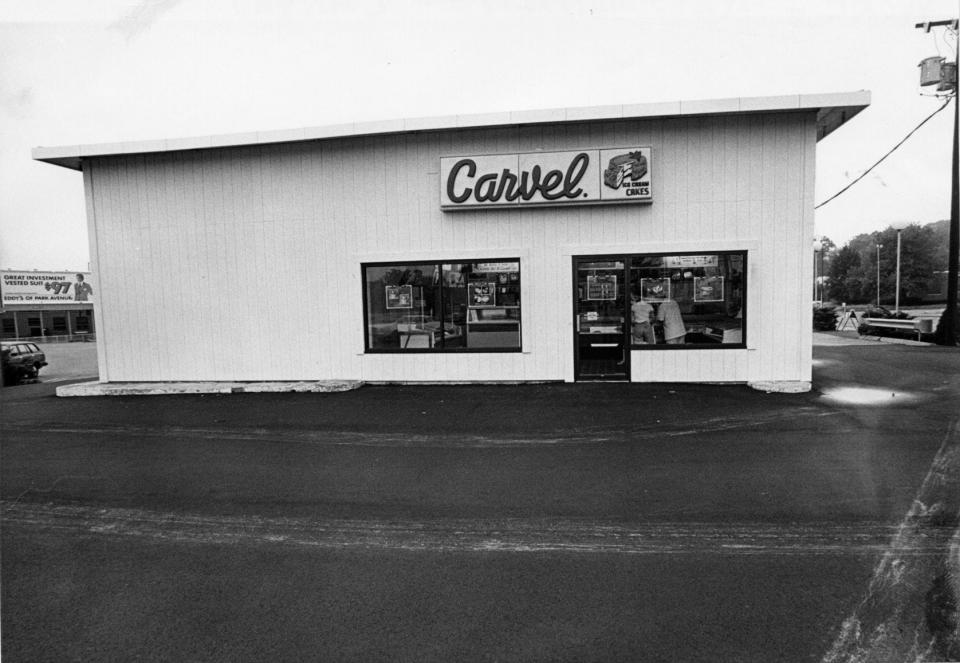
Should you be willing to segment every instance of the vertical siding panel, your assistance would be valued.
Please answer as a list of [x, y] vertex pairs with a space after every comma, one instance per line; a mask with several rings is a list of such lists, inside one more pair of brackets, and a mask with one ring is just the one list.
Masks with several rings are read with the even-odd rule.
[[[222, 345], [219, 341], [222, 325], [221, 308], [223, 304], [224, 293], [221, 287], [222, 275], [222, 261], [220, 256], [222, 229], [220, 221], [220, 204], [219, 178], [220, 172], [219, 157], [218, 153], [200, 153], [198, 161], [202, 165], [204, 214], [202, 221], [204, 254], [208, 259], [200, 259], [210, 265], [207, 271], [208, 295], [207, 318], [208, 354], [211, 373], [218, 376], [223, 375], [219, 360]], [[204, 160], [202, 156], [210, 156], [214, 158]]]
[[199, 192], [197, 229], [196, 262], [200, 272], [203, 285], [201, 308], [202, 313], [201, 318], [202, 339], [197, 339], [203, 354], [203, 371], [207, 374], [216, 376], [218, 374], [215, 356], [217, 343], [214, 337], [216, 328], [213, 308], [216, 304], [214, 295], [215, 287], [213, 280], [217, 270], [215, 246], [211, 239], [214, 210], [214, 196], [211, 190], [213, 175], [213, 169], [209, 163], [209, 152], [194, 152], [193, 157], [195, 170], [193, 187]]
[[98, 357], [98, 362], [101, 366], [101, 380], [107, 374], [112, 381], [116, 379], [114, 373], [117, 369], [117, 353], [123, 350], [119, 348], [120, 338], [113, 331], [115, 309], [111, 309], [112, 287], [115, 271], [115, 256], [112, 245], [113, 239], [112, 217], [114, 210], [110, 187], [110, 167], [105, 160], [95, 160], [92, 166], [91, 187], [95, 197], [96, 225], [97, 237], [93, 239], [97, 248], [96, 267], [98, 271], [96, 277], [99, 284], [97, 318], [98, 339], [103, 334], [103, 341], [98, 343], [98, 350], [104, 350], [104, 357]]
[[[259, 183], [256, 177], [256, 148], [246, 147], [238, 150], [234, 176], [236, 183], [234, 191], [239, 200], [236, 217], [233, 221], [238, 231], [231, 237], [232, 253], [232, 267], [234, 300], [239, 302], [250, 303], [257, 302], [251, 267], [250, 249], [254, 232], [254, 224], [261, 212], [259, 192]], [[233, 362], [239, 362], [238, 375], [250, 376], [252, 364], [257, 353], [254, 344], [254, 334], [250, 329], [255, 325], [245, 306], [241, 305], [237, 315], [237, 326], [233, 346]]]
[[110, 365], [106, 372], [110, 374], [110, 379], [117, 380], [116, 374], [119, 370], [119, 356], [123, 351], [121, 346], [122, 340], [119, 334], [115, 333], [117, 308], [112, 306], [115, 295], [113, 284], [118, 270], [116, 265], [114, 216], [116, 209], [112, 191], [111, 174], [112, 166], [105, 160], [97, 160], [95, 164], [94, 193], [97, 197], [98, 263], [99, 272], [97, 276], [101, 284], [100, 295], [100, 316], [96, 321], [98, 331], [104, 334], [106, 341], [102, 347], [106, 348]]
[[216, 268], [213, 274], [215, 297], [214, 319], [215, 341], [212, 355], [216, 373], [221, 380], [229, 380], [234, 369], [230, 357], [233, 348], [229, 340], [229, 330], [237, 329], [234, 312], [240, 308], [231, 286], [234, 275], [230, 268], [228, 239], [233, 232], [227, 218], [229, 207], [226, 192], [226, 170], [229, 166], [229, 156], [224, 150], [211, 153], [214, 168], [214, 178], [211, 184], [211, 191], [213, 199], [213, 223], [208, 223], [209, 230], [207, 240], [213, 244], [213, 251], [216, 256]]
[[[89, 252], [93, 286], [102, 297], [102, 282], [100, 274], [102, 239], [100, 232], [101, 224], [100, 217], [103, 204], [98, 187], [98, 182], [100, 174], [100, 162], [91, 159], [84, 167], [82, 175], [85, 195]], [[101, 334], [97, 334], [97, 354], [98, 374], [101, 382], [106, 382], [110, 380], [108, 356], [109, 349], [107, 339]], [[103, 312], [100, 295], [94, 299], [94, 315], [98, 326], [103, 317]]]
[[213, 371], [210, 353], [213, 344], [210, 335], [211, 328], [209, 311], [210, 287], [209, 283], [210, 263], [205, 237], [205, 220], [203, 168], [199, 152], [192, 151], [185, 154], [189, 164], [189, 175], [187, 186], [191, 199], [192, 216], [189, 235], [190, 240], [186, 247], [187, 266], [185, 274], [194, 280], [195, 285], [194, 296], [196, 300], [194, 307], [196, 322], [202, 333], [193, 345], [192, 351], [195, 355], [194, 379], [200, 379], [199, 375], [210, 375]]
[[[164, 283], [164, 279], [172, 278], [169, 239], [174, 233], [172, 227], [178, 214], [175, 203], [176, 195], [176, 169], [170, 155], [164, 155], [151, 169], [158, 182], [157, 191], [158, 225], [153, 235], [155, 239], [151, 250], [153, 256], [151, 273], [146, 277], [151, 284]], [[154, 333], [157, 340], [159, 367], [155, 375], [157, 380], [167, 380], [174, 379], [175, 373], [168, 358], [172, 355], [173, 342], [172, 333], [167, 327], [165, 311], [178, 311], [179, 318], [183, 309], [172, 300], [175, 296], [172, 288], [159, 287], [150, 289], [157, 292], [152, 312]], [[181, 317], [181, 329], [189, 328]]]
[[[311, 244], [310, 229], [314, 222], [315, 188], [317, 180], [316, 156], [317, 148], [308, 149], [303, 145], [300, 149], [301, 169], [297, 182], [298, 196], [302, 208], [299, 212], [296, 237], [294, 241], [293, 254], [296, 258], [296, 266], [297, 282], [309, 286], [312, 273], [308, 256]], [[301, 332], [300, 345], [305, 348], [303, 368], [306, 377], [314, 378], [319, 374], [316, 365], [319, 350], [312, 333], [313, 321], [317, 307], [309, 303], [313, 298], [308, 294], [301, 294], [300, 298], [301, 302], [297, 310], [302, 311], [298, 321]]]
[[[109, 173], [110, 208], [112, 212], [109, 221], [113, 241], [110, 253], [114, 256], [113, 269], [119, 274], [127, 273], [129, 254], [127, 247], [123, 219], [128, 213], [125, 198], [122, 194], [121, 179], [121, 171], [124, 167], [124, 160], [121, 158], [110, 164]], [[114, 355], [117, 359], [117, 374], [121, 379], [131, 374], [130, 362], [134, 359], [129, 347], [130, 331], [135, 329], [132, 311], [118, 306], [123, 303], [122, 293], [114, 291], [114, 301], [118, 304], [116, 308], [111, 307], [115, 312], [112, 326], [115, 331], [117, 342], [115, 346], [118, 352]]]
[[[155, 224], [151, 233], [152, 241], [150, 249], [151, 257], [149, 273], [143, 277], [151, 284], [164, 283], [164, 278], [170, 278], [168, 257], [169, 249], [167, 244], [175, 214], [173, 205], [174, 187], [172, 180], [175, 171], [169, 155], [164, 155], [148, 166], [148, 174], [154, 182], [155, 197], [153, 201]], [[168, 358], [171, 354], [174, 345], [163, 314], [168, 311], [177, 311], [179, 316], [180, 307], [172, 300], [175, 295], [171, 288], [151, 286], [150, 307], [151, 326], [157, 350], [157, 366], [155, 375], [157, 380], [167, 380], [172, 379], [171, 363]]]
[[[156, 230], [157, 187], [159, 183], [157, 179], [149, 177], [146, 157], [138, 157], [137, 168], [138, 188], [140, 199], [139, 211], [142, 221], [140, 225], [140, 245], [141, 249], [140, 266], [140, 277], [144, 285], [159, 282], [154, 279], [157, 268], [157, 256], [155, 244]], [[146, 301], [145, 309], [146, 327], [143, 334], [146, 339], [146, 346], [154, 350], [145, 354], [146, 374], [159, 374], [162, 369], [163, 345], [156, 320], [161, 311], [170, 309], [159, 308], [159, 299], [150, 287], [145, 287]]]
[[202, 335], [193, 343], [189, 344], [187, 354], [191, 356], [192, 364], [188, 369], [189, 379], [199, 379], [208, 369], [205, 363], [207, 328], [204, 316], [203, 303], [206, 293], [203, 270], [204, 266], [199, 264], [201, 255], [198, 249], [199, 236], [198, 227], [201, 217], [201, 193], [197, 185], [197, 164], [191, 152], [183, 152], [181, 156], [183, 179], [182, 187], [186, 201], [185, 226], [179, 248], [180, 252], [180, 267], [177, 273], [192, 285], [189, 308], [190, 320], [198, 331], [203, 330]]
[[[318, 197], [316, 203], [317, 214], [309, 235], [315, 243], [309, 245], [313, 264], [306, 277], [310, 285], [310, 291], [319, 293], [322, 286], [322, 269], [323, 251], [328, 239], [327, 227], [333, 225], [336, 212], [334, 204], [334, 175], [339, 165], [336, 161], [334, 147], [328, 143], [320, 143], [317, 147], [317, 157], [319, 172], [315, 185]], [[327, 375], [327, 360], [324, 356], [324, 350], [330, 335], [331, 316], [319, 306], [313, 306], [311, 320], [312, 320], [310, 345], [313, 350], [316, 367], [319, 376]], [[350, 278], [349, 272], [343, 277]]]
[[[302, 158], [301, 185], [304, 189], [301, 195], [305, 207], [301, 212], [301, 248], [295, 251], [302, 257], [298, 265], [298, 281], [301, 285], [298, 296], [300, 303], [298, 308], [303, 311], [303, 333], [301, 344], [304, 349], [304, 371], [313, 378], [320, 378], [331, 373], [328, 354], [340, 350], [329, 345], [327, 326], [329, 319], [339, 313], [333, 308], [334, 302], [325, 300], [331, 293], [324, 286], [327, 264], [331, 258], [326, 255], [330, 238], [327, 229], [333, 215], [328, 194], [331, 189], [328, 185], [328, 153], [326, 144], [318, 143], [307, 146]], [[341, 278], [347, 279], [349, 274], [343, 274]]]
[[[117, 220], [122, 240], [121, 244], [124, 255], [122, 266], [127, 273], [136, 274], [139, 268], [139, 254], [136, 238], [136, 212], [134, 208], [135, 187], [130, 186], [132, 178], [131, 163], [135, 157], [127, 157], [122, 159], [117, 170], [118, 182], [117, 190], [120, 200], [121, 216]], [[127, 307], [124, 323], [127, 328], [124, 332], [124, 346], [129, 358], [127, 373], [135, 374], [146, 368], [142, 353], [135, 353], [131, 351], [135, 341], [144, 330], [144, 315], [140, 306]]]
[[[107, 200], [105, 207], [109, 211], [105, 216], [105, 231], [108, 235], [107, 250], [104, 255], [109, 257], [108, 270], [117, 275], [126, 274], [124, 262], [126, 255], [123, 239], [123, 228], [120, 220], [123, 215], [122, 200], [120, 196], [119, 172], [122, 160], [118, 159], [109, 163], [105, 162], [103, 182]], [[130, 359], [127, 336], [123, 333], [125, 312], [122, 307], [123, 293], [110, 287], [108, 300], [108, 287], [104, 287], [104, 312], [110, 323], [104, 325], [106, 333], [113, 332], [113, 361], [115, 362], [113, 379], [123, 380], [130, 372], [127, 364]]]
[[[332, 196], [331, 216], [324, 225], [325, 248], [329, 249], [331, 243], [340, 254], [350, 251], [355, 247], [348, 247], [344, 239], [347, 225], [353, 220], [360, 236], [373, 237], [373, 244], [378, 245], [382, 240], [382, 236], [376, 235], [376, 221], [365, 214], [349, 214], [350, 206], [355, 203], [356, 186], [353, 165], [347, 161], [348, 150], [345, 143], [331, 151], [330, 165], [332, 170], [330, 174], [333, 191], [338, 192]], [[334, 346], [338, 327], [335, 314], [325, 318], [323, 327], [323, 345]], [[330, 356], [323, 361], [325, 370], [330, 370], [336, 365], [337, 359]], [[321, 288], [331, 276], [328, 265], [323, 271]]]
[[[173, 153], [172, 158], [175, 165], [176, 178], [174, 183], [175, 191], [176, 219], [167, 240], [172, 262], [171, 274], [179, 275], [181, 282], [190, 284], [191, 295], [185, 299], [181, 308], [185, 325], [188, 329], [197, 330], [197, 320], [193, 310], [200, 291], [196, 280], [196, 275], [188, 272], [186, 268], [188, 261], [183, 255], [190, 241], [189, 235], [191, 226], [189, 217], [190, 213], [188, 195], [187, 166], [183, 153]], [[190, 344], [183, 350], [193, 367], [197, 359], [194, 344]], [[184, 371], [182, 379], [192, 379], [193, 369], [180, 367]]]
[[249, 375], [249, 367], [253, 358], [242, 352], [243, 341], [247, 336], [251, 323], [247, 315], [246, 300], [243, 296], [243, 284], [250, 279], [243, 257], [250, 212], [244, 210], [249, 193], [244, 191], [244, 183], [249, 171], [248, 161], [241, 150], [229, 150], [225, 155], [224, 189], [223, 194], [225, 206], [224, 214], [225, 234], [222, 240], [224, 245], [224, 268], [229, 296], [223, 340], [225, 361], [229, 369], [239, 376]]
[[148, 298], [153, 336], [157, 341], [158, 368], [156, 374], [147, 374], [146, 379], [167, 380], [174, 375], [171, 364], [171, 334], [168, 317], [170, 312], [175, 311], [183, 334], [191, 327], [181, 303], [174, 300], [181, 288], [166, 287], [162, 285], [171, 281], [176, 282], [182, 275], [178, 268], [175, 247], [171, 243], [171, 238], [179, 235], [175, 226], [181, 214], [177, 201], [182, 192], [176, 183], [180, 172], [175, 163], [175, 155], [165, 154], [151, 165], [150, 172], [157, 181], [158, 226], [153, 234], [155, 240], [151, 248], [152, 257], [150, 273], [144, 275], [152, 295]]
[[[337, 163], [341, 171], [336, 176], [343, 186], [351, 187], [349, 192], [335, 209], [335, 216], [328, 220], [325, 228], [333, 240], [336, 256], [327, 267], [324, 274], [323, 291], [329, 296], [336, 297], [336, 285], [340, 279], [356, 279], [356, 272], [352, 266], [361, 232], [369, 232], [385, 223], [383, 219], [378, 218], [370, 206], [373, 201], [368, 201], [360, 208], [354, 203], [364, 196], [362, 174], [373, 168], [375, 178], [375, 165], [368, 163], [370, 156], [370, 145], [366, 144], [366, 150], [346, 149], [337, 150]], [[355, 333], [353, 324], [343, 325], [344, 321], [355, 321], [361, 305], [354, 295], [330, 302], [329, 309], [332, 313], [326, 323], [325, 347], [332, 349], [328, 356], [322, 359], [324, 370], [329, 374], [352, 375], [352, 355], [351, 336]], [[384, 241], [382, 235], [373, 241], [379, 245]], [[358, 139], [355, 147], [362, 147]], [[353, 288], [348, 288], [347, 292], [354, 292]]]
[[677, 149], [676, 160], [677, 190], [675, 214], [668, 224], [662, 237], [663, 241], [675, 241], [679, 229], [684, 222], [683, 217], [691, 199], [693, 184], [691, 177], [690, 156], [688, 141], [691, 133], [689, 124], [689, 120], [681, 120], [676, 120], [678, 133], [675, 145]]

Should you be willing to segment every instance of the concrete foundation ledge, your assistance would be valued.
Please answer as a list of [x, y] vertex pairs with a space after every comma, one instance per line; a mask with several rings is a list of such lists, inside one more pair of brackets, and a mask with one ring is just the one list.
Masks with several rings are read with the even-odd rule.
[[86, 382], [58, 387], [56, 393], [58, 397], [106, 396], [204, 394], [259, 393], [305, 392], [316, 393], [342, 392], [357, 389], [364, 384], [360, 381], [306, 381], [284, 382], [278, 381], [256, 382], [180, 382], [160, 383], [156, 382], [114, 383]]
[[805, 393], [811, 391], [812, 386], [810, 381], [760, 381], [756, 382], [747, 382], [751, 388], [768, 393]]

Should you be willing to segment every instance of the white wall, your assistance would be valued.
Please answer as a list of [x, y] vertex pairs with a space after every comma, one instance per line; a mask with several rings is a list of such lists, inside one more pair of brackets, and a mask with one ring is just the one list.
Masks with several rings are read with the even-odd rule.
[[[634, 380], [695, 381], [810, 380], [810, 301], [815, 121], [813, 112], [746, 116], [704, 117], [438, 132], [93, 159], [84, 164], [97, 303], [101, 381], [366, 379], [371, 380], [570, 380], [573, 376], [571, 255], [582, 253], [745, 249], [749, 251], [748, 349], [633, 352]], [[361, 261], [496, 258], [521, 257], [523, 353], [364, 355]], [[439, 208], [439, 160], [441, 156], [652, 145], [653, 204], [443, 212]]]

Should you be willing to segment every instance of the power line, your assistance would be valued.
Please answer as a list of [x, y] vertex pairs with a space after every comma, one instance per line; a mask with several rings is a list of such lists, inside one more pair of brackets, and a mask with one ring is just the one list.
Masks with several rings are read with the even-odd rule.
[[927, 122], [949, 105], [950, 98], [944, 104], [921, 122], [912, 130], [899, 142], [882, 157], [858, 177], [851, 182], [845, 187], [826, 200], [815, 206], [815, 210], [825, 205], [842, 194], [868, 174], [903, 144], [918, 130]]

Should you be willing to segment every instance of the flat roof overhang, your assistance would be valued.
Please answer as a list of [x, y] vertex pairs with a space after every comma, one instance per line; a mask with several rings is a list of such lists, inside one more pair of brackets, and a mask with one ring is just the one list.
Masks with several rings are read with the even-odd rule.
[[33, 148], [32, 159], [81, 171], [83, 158], [148, 154], [193, 150], [276, 144], [340, 138], [467, 129], [591, 122], [703, 116], [714, 116], [813, 111], [817, 112], [817, 141], [821, 140], [870, 105], [870, 91], [717, 99], [522, 111], [434, 117], [355, 123], [295, 129], [130, 142]]

